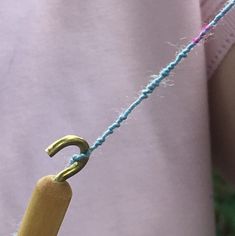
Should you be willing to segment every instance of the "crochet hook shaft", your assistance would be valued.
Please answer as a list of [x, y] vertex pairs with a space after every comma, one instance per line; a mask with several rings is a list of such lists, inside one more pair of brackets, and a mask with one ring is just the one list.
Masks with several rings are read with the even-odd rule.
[[39, 180], [32, 194], [31, 199], [28, 206], [22, 221], [20, 228], [18, 232], [18, 236], [57, 236], [58, 232], [63, 220], [71, 199], [72, 195], [72, 191], [70, 186], [67, 181], [59, 182], [54, 180], [55, 176], [46, 176]]

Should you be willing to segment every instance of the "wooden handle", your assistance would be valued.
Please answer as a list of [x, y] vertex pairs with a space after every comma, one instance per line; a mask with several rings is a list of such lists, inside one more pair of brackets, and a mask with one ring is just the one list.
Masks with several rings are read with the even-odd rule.
[[64, 217], [72, 196], [72, 191], [70, 186], [67, 181], [61, 182], [54, 181], [54, 176], [45, 176], [39, 180], [32, 194], [31, 199], [27, 208], [21, 224], [20, 228], [18, 232], [18, 236], [56, 236], [62, 223]]

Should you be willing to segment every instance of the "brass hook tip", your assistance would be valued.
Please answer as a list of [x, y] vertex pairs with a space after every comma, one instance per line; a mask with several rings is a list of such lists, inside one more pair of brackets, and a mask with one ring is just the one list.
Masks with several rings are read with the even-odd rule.
[[[58, 152], [62, 149], [68, 146], [74, 145], [78, 147], [79, 147], [81, 153], [85, 153], [89, 150], [89, 146], [87, 142], [84, 139], [74, 135], [67, 135], [56, 141], [46, 148], [45, 150], [50, 157], [52, 157]], [[62, 182], [66, 180], [74, 175], [80, 171], [85, 166], [89, 159], [90, 158], [83, 158], [70, 166], [66, 168], [55, 176], [55, 181]]]
[[53, 157], [52, 152], [50, 146], [49, 147], [45, 149], [45, 152], [51, 157]]

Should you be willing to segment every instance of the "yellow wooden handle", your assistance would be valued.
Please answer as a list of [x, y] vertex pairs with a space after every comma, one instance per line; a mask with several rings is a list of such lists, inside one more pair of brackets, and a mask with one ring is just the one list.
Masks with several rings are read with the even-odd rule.
[[54, 176], [45, 176], [39, 180], [32, 194], [29, 204], [27, 208], [21, 224], [20, 228], [18, 232], [18, 236], [56, 236], [62, 223], [64, 217], [70, 202], [72, 195], [72, 191], [70, 186], [68, 182], [59, 182], [54, 180]]

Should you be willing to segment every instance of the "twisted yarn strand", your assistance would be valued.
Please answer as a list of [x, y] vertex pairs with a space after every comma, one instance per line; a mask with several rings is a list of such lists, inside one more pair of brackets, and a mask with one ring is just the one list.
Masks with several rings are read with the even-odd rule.
[[189, 44], [176, 55], [176, 58], [160, 71], [159, 75], [152, 75], [153, 80], [149, 82], [145, 88], [141, 91], [139, 97], [122, 113], [119, 116], [103, 133], [100, 137], [98, 137], [94, 143], [86, 153], [76, 154], [71, 157], [70, 164], [71, 164], [80, 160], [86, 157], [89, 157], [91, 153], [104, 143], [106, 141], [107, 137], [113, 134], [114, 130], [119, 128], [123, 122], [127, 119], [130, 114], [141, 102], [149, 97], [164, 78], [168, 77], [169, 75], [183, 59], [187, 57], [192, 50], [217, 24], [235, 5], [235, 0], [229, 0], [209, 24], [204, 27], [203, 28], [197, 37], [192, 40]]

